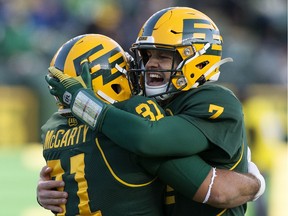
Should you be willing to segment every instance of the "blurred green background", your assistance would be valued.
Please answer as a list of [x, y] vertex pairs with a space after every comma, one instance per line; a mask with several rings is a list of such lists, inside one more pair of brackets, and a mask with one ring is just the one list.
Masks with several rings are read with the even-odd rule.
[[117, 41], [127, 51], [136, 38], [139, 30], [146, 19], [160, 9], [171, 6], [186, 6], [195, 8], [207, 14], [218, 26], [224, 39], [223, 57], [230, 57], [234, 58], [234, 63], [221, 66], [220, 82], [230, 87], [241, 100], [243, 104], [250, 147], [252, 151], [252, 160], [256, 162], [267, 180], [267, 188], [265, 194], [257, 202], [249, 203], [247, 216], [278, 216], [287, 215], [288, 207], [285, 202], [288, 189], [287, 108], [287, 2], [283, 0], [220, 0], [216, 1], [212, 0], [193, 1], [189, 0], [87, 0], [83, 1], [71, 0], [25, 0], [0, 0], [0, 167], [1, 171], [0, 190], [0, 215], [7, 216], [44, 216], [53, 214], [37, 205], [35, 196], [37, 183], [40, 169], [45, 163], [42, 157], [42, 148], [40, 144], [40, 127], [56, 109], [54, 100], [48, 92], [44, 78], [51, 59], [59, 47], [69, 39], [83, 33], [98, 33], [107, 35]]

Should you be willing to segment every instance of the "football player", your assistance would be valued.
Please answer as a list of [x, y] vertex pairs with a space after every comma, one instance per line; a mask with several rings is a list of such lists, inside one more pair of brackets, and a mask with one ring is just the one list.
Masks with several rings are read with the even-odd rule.
[[[117, 144], [140, 155], [159, 156], [191, 155], [197, 154], [214, 168], [224, 168], [241, 172], [247, 172], [248, 168], [247, 159], [247, 143], [245, 127], [241, 103], [231, 90], [219, 85], [213, 84], [212, 81], [218, 80], [220, 74], [219, 67], [224, 63], [232, 61], [231, 57], [222, 59], [222, 47], [223, 39], [217, 26], [208, 16], [197, 10], [186, 7], [174, 7], [161, 10], [151, 16], [142, 27], [136, 41], [132, 46], [132, 50], [140, 57], [139, 61], [142, 77], [139, 82], [143, 87], [146, 96], [157, 99], [169, 115], [157, 122], [145, 122], [141, 119], [128, 113], [127, 116], [119, 115], [116, 109], [108, 109], [102, 118], [103, 123], [100, 130]], [[207, 192], [202, 204], [188, 200], [181, 195], [183, 194], [189, 197], [188, 190], [180, 184], [174, 185], [175, 193], [175, 204], [173, 208], [174, 215], [244, 215], [246, 210], [246, 204], [232, 208], [216, 208], [205, 205], [209, 200], [210, 186]], [[122, 132], [119, 126], [119, 133], [124, 136], [122, 137], [107, 129], [112, 122], [117, 125], [118, 121], [137, 128], [137, 138], [133, 136], [133, 131]], [[258, 192], [263, 193], [265, 188], [265, 181], [261, 176], [262, 189]], [[216, 174], [211, 177], [211, 188], [217, 179]], [[161, 169], [156, 174], [160, 176]], [[116, 116], [120, 117], [115, 121]]]
[[[136, 155], [116, 145], [101, 133], [96, 133], [72, 115], [71, 110], [56, 98], [58, 102], [59, 110], [51, 116], [41, 129], [42, 131], [43, 155], [51, 172], [49, 174], [55, 181], [63, 180], [66, 186], [56, 187], [60, 191], [64, 191], [69, 194], [68, 198], [61, 206], [59, 215], [89, 215], [93, 216], [138, 215], [156, 216], [163, 215], [163, 185], [158, 179], [144, 171], [137, 163]], [[86, 70], [89, 74], [88, 81], [84, 79], [93, 89], [92, 93], [106, 103], [115, 103], [115, 106], [122, 106], [121, 102], [131, 97], [130, 87], [126, 74], [128, 67], [125, 51], [114, 41], [104, 35], [96, 34], [79, 35], [65, 43], [56, 53], [51, 62], [51, 66], [64, 76], [76, 77], [82, 73], [82, 67], [90, 67]], [[151, 112], [151, 114], [159, 112], [159, 118], [163, 116], [159, 110], [155, 108], [153, 100], [142, 97], [135, 97], [130, 102], [147, 107]], [[40, 195], [39, 202], [48, 209], [59, 212], [57, 208], [47, 205]], [[73, 85], [73, 80], [66, 80], [67, 87]], [[65, 101], [69, 100], [69, 94], [63, 96]]]
[[[165, 162], [161, 159], [162, 162], [158, 165], [153, 164], [153, 160], [138, 159], [139, 162], [151, 172], [157, 173], [166, 182], [168, 182], [172, 187], [179, 188], [179, 191], [183, 190], [178, 185], [185, 185], [187, 191], [183, 193], [189, 198], [187, 199], [183, 198], [181, 201], [183, 205], [187, 203], [185, 212], [191, 204], [191, 200], [194, 196], [194, 200], [199, 201], [204, 201], [211, 205], [222, 207], [233, 207], [242, 204], [246, 202], [254, 197], [259, 188], [254, 186], [259, 184], [256, 180], [252, 184], [254, 189], [247, 190], [249, 184], [236, 184], [240, 178], [240, 182], [248, 180], [249, 182], [253, 181], [247, 176], [223, 170], [217, 169], [217, 178], [215, 181], [216, 173], [216, 169], [206, 165], [203, 165], [203, 162], [199, 156], [197, 159], [197, 163], [191, 163], [190, 160], [195, 156], [182, 159], [175, 158], [171, 160], [165, 160]], [[57, 79], [50, 77], [47, 78], [48, 83], [53, 87], [50, 92], [58, 97], [61, 103], [72, 108], [71, 110], [74, 115], [81, 119], [92, 128], [100, 131], [109, 127], [114, 129], [114, 125], [109, 122], [106, 126], [106, 119], [110, 111], [115, 109], [114, 107], [102, 102], [103, 97], [92, 91], [87, 88], [87, 82], [89, 85], [89, 80], [84, 83], [82, 77], [73, 78], [70, 76], [64, 76], [63, 73], [54, 67], [50, 68], [50, 69], [51, 74], [59, 79]], [[118, 120], [127, 118], [127, 112], [124, 112], [118, 109], [114, 112], [118, 115], [114, 121], [118, 123], [126, 130], [129, 128], [130, 134], [132, 133], [130, 145], [133, 145], [134, 140], [138, 135], [142, 136], [141, 127], [145, 127], [147, 125], [162, 125], [161, 121], [164, 119], [169, 119], [169, 117], [154, 119], [159, 121], [153, 123], [153, 121], [142, 120], [132, 117], [132, 122], [137, 123], [129, 125], [129, 119], [128, 122], [128, 126], [124, 125]], [[151, 116], [151, 109], [146, 105], [139, 104], [142, 106], [137, 106], [133, 108], [136, 113], [142, 113], [142, 116]], [[160, 156], [174, 156], [183, 155], [187, 156], [192, 153], [184, 153], [181, 149], [177, 152], [165, 155], [166, 153], [160, 153]], [[225, 197], [225, 195], [236, 197], [236, 200], [231, 197], [224, 202], [222, 198], [220, 203], [218, 197]], [[122, 140], [121, 134], [117, 135], [117, 131], [114, 131], [112, 137], [115, 136], [114, 139], [118, 139]], [[159, 150], [157, 146], [153, 146], [155, 153], [158, 156], [157, 150], [163, 151], [160, 143]], [[218, 191], [222, 184], [222, 189], [221, 189], [223, 196], [214, 196]], [[177, 171], [184, 169], [183, 171], [173, 174], [172, 166], [177, 167]], [[179, 142], [174, 143], [176, 149], [178, 144], [183, 144], [184, 139], [180, 139]], [[169, 203], [167, 204], [175, 204], [172, 195], [171, 199], [167, 199]], [[123, 102], [130, 104], [122, 107], [123, 108], [131, 107], [131, 102], [129, 103], [128, 101]], [[194, 143], [202, 142], [200, 135], [200, 140], [196, 139], [192, 142]], [[175, 195], [176, 201], [180, 200], [181, 195]], [[141, 149], [135, 152], [142, 154]], [[126, 71], [120, 68], [121, 72], [125, 73]], [[166, 181], [164, 177], [168, 175], [168, 180]], [[187, 181], [180, 183], [179, 179]], [[231, 181], [228, 176], [233, 178], [235, 180]], [[90, 69], [96, 65], [89, 65]], [[95, 93], [97, 98], [91, 97]], [[167, 148], [173, 148], [173, 146], [168, 145]], [[156, 116], [161, 113], [157, 112], [154, 116]], [[194, 178], [189, 175], [194, 173]], [[243, 152], [246, 152], [245, 148], [243, 146]], [[103, 125], [98, 122], [104, 121]], [[91, 75], [93, 78], [93, 71], [91, 71]], [[241, 157], [246, 158], [243, 153]], [[85, 89], [79, 89], [85, 86]], [[125, 137], [129, 140], [130, 140], [130, 137]], [[190, 145], [191, 143], [186, 143], [186, 145]], [[156, 140], [158, 143], [159, 136]], [[211, 189], [213, 184], [213, 192]], [[135, 143], [138, 145], [139, 141]], [[38, 192], [40, 189], [38, 185]], [[242, 189], [238, 190], [240, 186]], [[101, 68], [101, 64], [98, 68]], [[243, 199], [240, 202], [239, 199]], [[165, 139], [165, 137], [160, 137]], [[185, 168], [187, 172], [185, 173]]]

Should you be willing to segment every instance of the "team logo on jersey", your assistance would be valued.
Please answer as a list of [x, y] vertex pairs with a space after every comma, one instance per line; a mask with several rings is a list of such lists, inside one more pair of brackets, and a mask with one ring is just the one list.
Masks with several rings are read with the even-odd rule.
[[78, 121], [75, 117], [72, 117], [68, 118], [67, 122], [70, 127], [74, 127], [78, 125]]

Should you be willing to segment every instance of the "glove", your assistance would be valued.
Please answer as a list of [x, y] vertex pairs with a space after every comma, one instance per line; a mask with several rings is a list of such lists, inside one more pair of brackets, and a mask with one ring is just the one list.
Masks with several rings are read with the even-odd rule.
[[255, 201], [265, 192], [266, 186], [265, 180], [263, 176], [261, 174], [256, 164], [251, 161], [251, 151], [249, 147], [248, 148], [247, 152], [248, 168], [248, 173], [252, 174], [253, 175], [258, 179], [260, 183], [260, 187], [258, 191], [255, 196], [254, 195], [253, 201]]
[[49, 67], [48, 71], [51, 73], [45, 76], [45, 78], [51, 88], [50, 89], [50, 93], [56, 97], [57, 97], [60, 102], [64, 105], [68, 105], [69, 108], [72, 100], [72, 95], [73, 95], [78, 91], [83, 88], [87, 89], [88, 88], [92, 90], [91, 85], [91, 77], [88, 66], [87, 62], [83, 64], [81, 76], [75, 77], [70, 77], [69, 75], [65, 74], [64, 73], [53, 66]]
[[82, 72], [80, 76], [75, 77], [71, 77], [54, 67], [53, 66], [48, 69], [50, 74], [45, 77], [47, 83], [51, 86], [50, 91], [51, 94], [58, 98], [61, 103], [71, 108], [71, 111], [75, 116], [94, 130], [99, 130], [99, 128], [107, 110], [108, 110], [109, 106], [95, 96], [91, 86], [91, 77], [88, 63], [87, 61], [82, 64]]

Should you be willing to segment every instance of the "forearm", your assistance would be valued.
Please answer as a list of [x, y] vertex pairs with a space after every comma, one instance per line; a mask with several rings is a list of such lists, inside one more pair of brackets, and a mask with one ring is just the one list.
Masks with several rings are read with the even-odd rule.
[[[149, 171], [153, 170], [153, 174], [158, 175], [161, 180], [189, 199], [202, 203], [207, 199], [206, 204], [219, 208], [230, 208], [241, 205], [252, 200], [259, 189], [259, 182], [257, 178], [250, 174], [243, 174], [228, 170], [220, 169], [215, 169], [215, 174], [213, 184], [211, 184], [213, 173], [212, 167], [204, 161], [197, 154], [192, 156], [167, 160], [147, 160], [142, 164], [145, 169]], [[211, 189], [209, 193], [209, 185], [211, 185]]]
[[106, 136], [120, 146], [141, 156], [185, 156], [198, 153], [208, 148], [209, 142], [199, 129], [198, 129], [186, 120], [176, 116], [163, 118], [158, 121], [151, 121], [127, 112], [115, 108], [111, 108], [107, 112], [104, 118], [101, 130]]
[[[214, 180], [212, 187], [210, 196], [207, 202], [209, 205], [220, 208], [230, 208], [241, 205], [247, 202], [252, 200], [259, 189], [260, 183], [257, 178], [250, 174], [243, 174], [232, 171], [227, 170], [217, 169], [216, 174], [217, 175]], [[209, 174], [201, 186], [204, 188], [208, 188], [208, 186], [211, 182], [211, 178], [212, 176], [210, 172]], [[201, 190], [201, 188], [198, 189]], [[198, 197], [193, 197], [196, 198]]]

